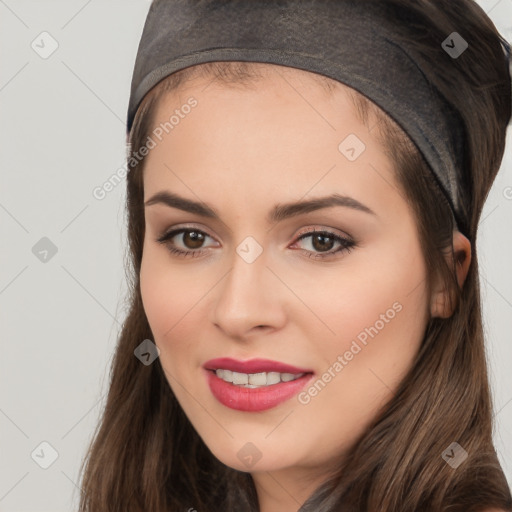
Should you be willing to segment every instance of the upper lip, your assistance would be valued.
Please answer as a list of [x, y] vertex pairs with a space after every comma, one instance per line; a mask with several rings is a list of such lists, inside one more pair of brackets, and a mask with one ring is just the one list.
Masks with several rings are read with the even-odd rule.
[[304, 373], [313, 373], [313, 371], [309, 369], [300, 368], [280, 362], [267, 359], [258, 358], [245, 361], [237, 360], [230, 358], [224, 357], [212, 359], [204, 363], [203, 367], [208, 370], [225, 369], [237, 372], [250, 374], [251, 373], [274, 372], [295, 374]]

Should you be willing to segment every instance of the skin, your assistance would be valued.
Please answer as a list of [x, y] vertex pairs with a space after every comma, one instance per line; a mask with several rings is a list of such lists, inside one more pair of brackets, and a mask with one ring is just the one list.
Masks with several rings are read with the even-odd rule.
[[[261, 512], [294, 512], [329, 474], [395, 390], [415, 359], [429, 315], [448, 316], [445, 291], [437, 285], [429, 298], [426, 292], [426, 271], [413, 216], [394, 178], [392, 165], [368, 128], [359, 120], [342, 84], [331, 97], [303, 71], [276, 66], [255, 88], [230, 87], [199, 78], [179, 92], [169, 93], [159, 105], [155, 124], [163, 122], [192, 95], [199, 104], [148, 153], [144, 177], [145, 201], [164, 190], [210, 205], [221, 215], [217, 221], [161, 204], [146, 206], [146, 229], [140, 278], [143, 303], [168, 383], [195, 429], [215, 456], [230, 467], [251, 473], [257, 489]], [[260, 413], [235, 411], [222, 405], [211, 395], [201, 365], [211, 358], [226, 356], [244, 360], [262, 357], [314, 370], [314, 382], [348, 349], [361, 331], [373, 325], [396, 301], [403, 307], [308, 404], [300, 404], [296, 397]], [[352, 196], [375, 212], [375, 216], [344, 206], [334, 206], [269, 224], [264, 219], [274, 205], [333, 194]], [[331, 254], [341, 245], [330, 237], [323, 246], [310, 237], [298, 239], [309, 228], [329, 231], [357, 242], [351, 250]], [[462, 284], [470, 262], [470, 246], [464, 235], [454, 232], [454, 248], [460, 258], [458, 278]], [[354, 134], [366, 144], [366, 150], [352, 163], [337, 148], [348, 134]], [[236, 247], [249, 235], [264, 249], [261, 255], [250, 265], [236, 253]], [[207, 233], [202, 246], [181, 232], [165, 245], [155, 240], [167, 231], [184, 226]], [[236, 454], [249, 441], [261, 452], [261, 459], [250, 468]], [[172, 243], [183, 250], [204, 249], [198, 257], [181, 257], [168, 252]], [[317, 259], [327, 251], [331, 257]]]

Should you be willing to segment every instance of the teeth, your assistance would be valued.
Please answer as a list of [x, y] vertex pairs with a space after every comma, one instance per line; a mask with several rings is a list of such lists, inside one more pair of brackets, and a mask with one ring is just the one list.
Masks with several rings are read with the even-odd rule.
[[236, 385], [248, 384], [248, 375], [246, 374], [236, 372], [232, 372], [232, 383]]
[[220, 378], [221, 378], [227, 382], [233, 382], [233, 372], [229, 370], [219, 369], [217, 370], [216, 371], [216, 375]]
[[248, 383], [256, 386], [267, 385], [267, 376], [265, 372], [261, 372], [263, 373], [249, 374], [248, 377]]
[[276, 372], [269, 372], [267, 375], [267, 385], [276, 384], [280, 382], [280, 373]]
[[215, 372], [217, 376], [227, 382], [244, 387], [253, 388], [272, 385], [281, 382], [288, 382], [299, 378], [305, 374], [303, 373], [297, 374], [273, 372], [263, 372], [251, 374], [241, 373], [223, 369], [217, 369]]

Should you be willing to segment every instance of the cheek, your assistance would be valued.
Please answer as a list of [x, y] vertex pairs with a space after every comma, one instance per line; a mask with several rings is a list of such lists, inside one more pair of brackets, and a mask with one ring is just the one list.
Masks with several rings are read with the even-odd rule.
[[[425, 283], [425, 270], [419, 246], [415, 242], [400, 245], [401, 251], [394, 249], [395, 244], [381, 247], [363, 257], [353, 259], [354, 265], [347, 265], [329, 279], [321, 280], [322, 287], [310, 280], [304, 284], [304, 290], [314, 290], [314, 294], [308, 293], [309, 305], [329, 328], [330, 332], [319, 324], [322, 333], [316, 346], [321, 361], [337, 375], [345, 375], [336, 379], [339, 385], [345, 377], [349, 380], [351, 389], [354, 384], [365, 389], [368, 397], [395, 386], [410, 366], [421, 342], [428, 317]], [[350, 405], [357, 406], [357, 401]]]
[[[190, 269], [180, 267], [173, 263], [166, 252], [160, 248], [149, 247], [145, 253], [141, 263], [140, 282], [142, 302], [147, 319], [154, 337], [154, 341], [160, 350], [160, 361], [167, 374], [182, 380], [188, 378], [186, 368], [195, 367], [199, 364], [198, 353], [198, 329], [204, 329], [204, 320], [207, 315], [205, 308], [208, 292], [213, 288], [220, 277], [206, 266], [202, 271], [194, 270], [193, 275]], [[180, 390], [174, 390], [178, 396]], [[174, 388], [172, 378], [170, 384]]]
[[[390, 399], [399, 383], [410, 368], [422, 339], [427, 317], [423, 308], [425, 300], [424, 287], [417, 284], [422, 282], [422, 267], [417, 265], [398, 266], [389, 259], [389, 270], [384, 256], [380, 265], [366, 266], [366, 272], [341, 275], [324, 290], [324, 297], [337, 297], [336, 300], [323, 300], [317, 295], [316, 307], [323, 306], [321, 317], [336, 334], [325, 334], [316, 349], [325, 365], [313, 383], [300, 397], [307, 413], [303, 418], [301, 428], [319, 433], [320, 437], [315, 440], [315, 449], [320, 459], [332, 452], [334, 446], [343, 449], [350, 445], [375, 416], [380, 408]], [[323, 433], [318, 430], [317, 423], [323, 420], [334, 427]]]
[[191, 341], [191, 336], [186, 334], [187, 322], [190, 318], [186, 313], [191, 309], [191, 305], [197, 302], [194, 291], [190, 291], [179, 272], [172, 271], [169, 264], [158, 263], [158, 258], [145, 257], [150, 255], [149, 250], [142, 262], [140, 276], [141, 295], [145, 313], [154, 338], [153, 340], [160, 352], [159, 361], [168, 383], [178, 400], [186, 399], [180, 394], [181, 384], [186, 377], [180, 370], [188, 366], [185, 362], [189, 358]]
[[377, 272], [369, 268], [362, 278], [355, 279], [350, 277], [345, 281], [344, 286], [346, 293], [342, 294], [337, 301], [331, 301], [326, 303], [329, 318], [334, 330], [343, 339], [359, 339], [362, 343], [377, 336], [381, 338], [385, 332], [390, 338], [405, 330], [414, 337], [414, 328], [421, 330], [421, 321], [425, 304], [424, 287], [417, 284], [422, 281], [418, 273], [412, 268], [394, 266], [393, 271], [387, 272], [382, 266]]
[[419, 247], [414, 243], [403, 245], [401, 250], [394, 249], [395, 244], [383, 243], [367, 251], [362, 251], [353, 257], [349, 256], [339, 265], [339, 269], [326, 271], [324, 275], [318, 272], [293, 276], [293, 285], [297, 293], [324, 324], [325, 329], [318, 320], [314, 324], [321, 336], [322, 344], [343, 349], [357, 338], [363, 342], [373, 334], [386, 332], [395, 334], [404, 329], [413, 335], [421, 330], [426, 308], [425, 281], [425, 270]]
[[179, 304], [175, 295], [176, 286], [175, 277], [153, 258], [150, 251], [144, 254], [141, 266], [140, 279], [141, 295], [144, 309], [153, 333], [156, 338], [160, 338], [172, 327], [179, 312], [176, 308]]
[[168, 256], [162, 248], [145, 247], [141, 266], [140, 277], [141, 295], [145, 312], [154, 335], [159, 341], [163, 341], [166, 337], [170, 337], [181, 323], [186, 320], [188, 311], [197, 303], [205, 292], [201, 279], [191, 279], [186, 271], [180, 271], [170, 260]]

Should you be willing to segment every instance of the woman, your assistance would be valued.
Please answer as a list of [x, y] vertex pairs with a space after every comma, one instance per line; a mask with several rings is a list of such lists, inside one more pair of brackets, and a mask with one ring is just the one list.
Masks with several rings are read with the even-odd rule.
[[131, 258], [131, 302], [114, 359], [107, 405], [85, 463], [80, 511], [386, 511], [512, 511], [512, 498], [492, 441], [492, 412], [483, 338], [476, 249], [477, 228], [484, 201], [501, 163], [511, 111], [510, 49], [482, 10], [471, 0], [444, 1], [402, 0], [227, 2], [154, 0], [148, 15], [135, 65], [128, 117], [127, 213]]

